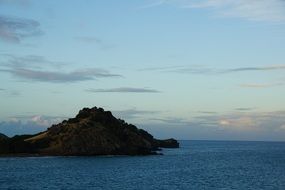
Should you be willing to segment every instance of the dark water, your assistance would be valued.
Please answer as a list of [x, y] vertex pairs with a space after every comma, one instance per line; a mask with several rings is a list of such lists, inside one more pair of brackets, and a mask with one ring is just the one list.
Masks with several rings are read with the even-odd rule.
[[212, 141], [181, 141], [181, 149], [163, 149], [164, 156], [122, 157], [52, 157], [30, 158], [0, 158], [0, 189], [111, 189], [196, 189], [276, 189], [285, 190], [285, 143], [277, 142], [246, 142]]

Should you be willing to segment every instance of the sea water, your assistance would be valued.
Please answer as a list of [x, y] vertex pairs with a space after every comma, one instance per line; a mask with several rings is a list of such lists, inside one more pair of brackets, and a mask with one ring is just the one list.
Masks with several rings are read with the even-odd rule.
[[285, 189], [285, 142], [249, 142], [227, 141], [180, 141], [181, 148], [177, 149], [162, 149], [163, 156], [110, 156], [88, 157], [4, 157], [0, 158], [0, 189], [77, 189], [154, 189], [163, 189], [167, 190], [182, 189], [263, 189]]

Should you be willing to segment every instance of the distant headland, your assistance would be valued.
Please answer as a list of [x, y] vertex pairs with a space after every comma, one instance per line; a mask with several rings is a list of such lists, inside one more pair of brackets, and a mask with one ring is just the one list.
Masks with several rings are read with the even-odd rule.
[[34, 135], [17, 135], [11, 138], [8, 137], [3, 134], [0, 134], [0, 155], [17, 156], [28, 156], [32, 155], [37, 156], [85, 156], [108, 155], [144, 155], [157, 154], [157, 151], [161, 148], [179, 148], [179, 143], [174, 139], [158, 140], [146, 131], [135, 126], [127, 123], [123, 120], [115, 118], [110, 111], [105, 111], [101, 108], [94, 107], [92, 108], [84, 108], [80, 110], [76, 117], [66, 120], [61, 123], [52, 126], [45, 131]]

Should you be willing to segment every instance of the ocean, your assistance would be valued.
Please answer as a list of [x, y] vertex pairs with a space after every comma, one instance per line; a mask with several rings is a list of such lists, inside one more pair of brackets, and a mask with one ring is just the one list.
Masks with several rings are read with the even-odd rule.
[[165, 190], [186, 189], [202, 190], [207, 189], [254, 189], [275, 189], [285, 190], [285, 142], [255, 142], [233, 141], [180, 141], [181, 148], [177, 149], [162, 149], [164, 155], [140, 156], [110, 156], [88, 157], [4, 157], [0, 158], [0, 189], [74, 189], [78, 190], [83, 189], [157, 189]]

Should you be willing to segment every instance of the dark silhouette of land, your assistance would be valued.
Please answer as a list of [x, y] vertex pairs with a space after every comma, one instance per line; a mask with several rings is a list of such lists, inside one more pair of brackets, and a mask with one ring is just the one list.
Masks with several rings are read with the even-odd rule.
[[85, 108], [79, 111], [76, 117], [66, 120], [61, 123], [52, 126], [45, 131], [34, 135], [17, 135], [11, 138], [10, 138], [0, 133], [0, 155], [11, 155], [24, 156], [28, 155], [41, 156], [83, 156], [106, 155], [144, 155], [157, 154], [157, 151], [161, 148], [179, 148], [179, 143], [174, 139], [158, 140], [146, 131], [135, 126], [127, 123], [123, 120], [115, 118], [110, 111], [105, 111], [101, 108], [93, 107], [95, 108]]

